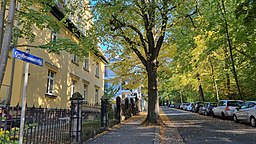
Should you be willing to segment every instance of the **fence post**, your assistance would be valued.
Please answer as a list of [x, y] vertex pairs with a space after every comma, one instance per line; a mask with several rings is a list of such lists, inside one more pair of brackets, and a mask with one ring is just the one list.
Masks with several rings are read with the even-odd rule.
[[78, 92], [75, 92], [72, 96], [70, 100], [71, 100], [71, 127], [72, 127], [70, 132], [72, 137], [74, 136], [75, 138], [75, 142], [78, 143], [81, 139], [81, 124], [82, 122], [80, 118], [81, 118], [81, 104], [83, 99], [82, 95]]
[[104, 129], [108, 128], [108, 98], [105, 96], [104, 95], [101, 99], [101, 127], [105, 128]]
[[118, 96], [116, 99], [116, 115], [115, 113], [117, 123], [121, 123], [121, 98]]

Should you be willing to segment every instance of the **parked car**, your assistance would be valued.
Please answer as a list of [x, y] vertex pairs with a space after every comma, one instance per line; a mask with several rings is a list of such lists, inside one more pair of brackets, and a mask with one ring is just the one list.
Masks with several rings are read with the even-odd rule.
[[182, 110], [186, 110], [188, 105], [190, 104], [188, 103], [182, 103], [180, 107]]
[[175, 108], [175, 105], [174, 104], [170, 104], [169, 107], [171, 108]]
[[199, 108], [199, 114], [203, 114], [207, 116], [208, 115], [212, 115], [213, 113], [212, 109], [217, 106], [217, 103], [215, 102], [207, 102], [203, 104], [205, 105]]
[[235, 110], [235, 109], [240, 107], [243, 102], [244, 101], [238, 100], [221, 100], [217, 103], [217, 107], [215, 107], [212, 109], [213, 113], [213, 116], [219, 116], [223, 118], [232, 118]]
[[180, 108], [181, 109], [183, 109], [185, 107], [185, 103], [181, 103]]
[[199, 102], [195, 102], [193, 109], [192, 107], [192, 112], [196, 112], [197, 113], [198, 112], [200, 107], [202, 107], [204, 103], [200, 101]]
[[194, 107], [194, 103], [192, 101], [191, 104], [190, 102], [186, 108], [187, 111], [192, 111], [193, 107]]
[[234, 122], [238, 122], [241, 121], [249, 123], [254, 127], [256, 126], [256, 101], [249, 101], [245, 102], [238, 108], [234, 111], [233, 118]]
[[173, 108], [180, 109], [181, 104], [179, 103], [175, 103], [174, 106], [175, 107]]

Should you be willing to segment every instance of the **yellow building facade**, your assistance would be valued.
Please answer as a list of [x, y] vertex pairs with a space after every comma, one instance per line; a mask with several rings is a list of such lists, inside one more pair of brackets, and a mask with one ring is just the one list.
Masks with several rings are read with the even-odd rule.
[[[45, 50], [36, 48], [24, 47], [22, 48], [16, 48], [25, 52], [27, 48], [30, 49], [30, 54], [37, 56], [43, 59], [44, 63], [43, 67], [38, 66], [31, 64], [29, 66], [29, 72], [28, 83], [26, 93], [26, 97], [27, 105], [30, 106], [34, 105], [36, 107], [41, 106], [51, 108], [68, 108], [70, 105], [70, 99], [73, 93], [80, 92], [87, 103], [94, 104], [100, 103], [100, 99], [103, 95], [104, 91], [104, 64], [108, 62], [99, 48], [98, 51], [101, 55], [91, 52], [81, 60], [73, 54], [62, 51], [58, 54], [54, 53], [49, 53]], [[25, 40], [19, 39], [18, 45], [22, 45], [26, 44], [33, 45], [40, 45], [48, 43], [54, 38], [68, 38], [78, 43], [79, 39], [67, 26], [63, 26], [58, 33], [54, 33], [46, 29], [42, 31], [40, 29], [34, 28], [33, 32], [36, 36], [35, 43], [29, 43]], [[14, 73], [14, 81], [11, 96], [11, 105], [21, 104], [22, 98], [25, 63], [22, 61], [16, 59]], [[4, 79], [0, 92], [0, 100], [3, 104], [6, 101], [9, 91], [10, 82], [12, 66], [12, 62], [11, 51], [10, 53]]]

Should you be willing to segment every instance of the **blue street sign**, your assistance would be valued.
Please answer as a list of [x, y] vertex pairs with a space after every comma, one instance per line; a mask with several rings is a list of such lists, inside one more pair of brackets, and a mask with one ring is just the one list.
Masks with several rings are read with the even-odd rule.
[[43, 66], [43, 59], [25, 52], [18, 50], [14, 48], [12, 53], [12, 57], [15, 58], [31, 63], [39, 66]]

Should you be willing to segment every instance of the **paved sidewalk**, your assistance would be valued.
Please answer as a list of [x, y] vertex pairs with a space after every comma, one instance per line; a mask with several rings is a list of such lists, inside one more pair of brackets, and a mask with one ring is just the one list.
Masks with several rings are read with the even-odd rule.
[[159, 144], [159, 127], [155, 126], [148, 126], [148, 127], [140, 125], [142, 122], [146, 117], [146, 114], [147, 113], [143, 112], [138, 115], [139, 116], [134, 116], [128, 120], [127, 120], [116, 126], [115, 126], [105, 133], [101, 134], [95, 138], [84, 143], [86, 144]]

